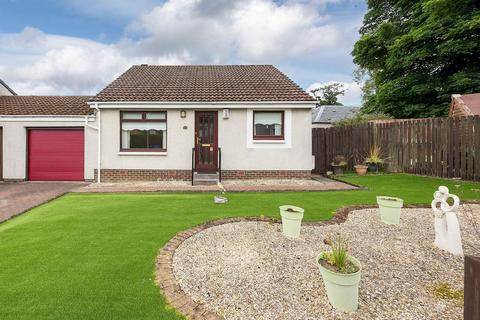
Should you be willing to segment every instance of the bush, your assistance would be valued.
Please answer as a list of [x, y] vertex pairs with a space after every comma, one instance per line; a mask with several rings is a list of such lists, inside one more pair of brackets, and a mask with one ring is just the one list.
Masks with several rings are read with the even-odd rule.
[[360, 112], [355, 115], [355, 116], [348, 118], [343, 119], [332, 124], [336, 127], [338, 127], [350, 125], [355, 125], [364, 124], [374, 120], [386, 120], [391, 119], [393, 118], [389, 116], [381, 113], [367, 114], [365, 114]]

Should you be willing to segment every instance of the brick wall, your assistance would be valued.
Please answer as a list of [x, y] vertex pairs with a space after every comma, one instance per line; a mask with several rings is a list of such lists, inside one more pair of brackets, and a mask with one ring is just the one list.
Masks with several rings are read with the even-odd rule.
[[311, 179], [311, 171], [307, 170], [226, 170], [222, 172], [222, 179], [227, 180], [241, 180], [264, 179]]
[[[101, 182], [114, 182], [137, 181], [164, 181], [168, 180], [187, 181], [191, 181], [191, 170], [168, 170], [146, 169], [101, 169]], [[97, 171], [96, 168], [94, 173], [95, 177], [95, 182], [97, 178]]]
[[[187, 181], [191, 180], [191, 170], [167, 170], [145, 169], [102, 169], [101, 174], [101, 178], [102, 182], [113, 182], [136, 181], [164, 181], [168, 180]], [[242, 180], [265, 179], [310, 179], [311, 175], [311, 171], [307, 170], [224, 170], [222, 173], [222, 180]], [[95, 169], [95, 182], [97, 178], [97, 172]]]

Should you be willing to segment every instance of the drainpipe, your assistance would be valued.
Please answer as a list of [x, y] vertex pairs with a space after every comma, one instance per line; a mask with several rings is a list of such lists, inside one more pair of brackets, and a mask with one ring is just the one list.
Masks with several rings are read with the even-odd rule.
[[85, 117], [85, 126], [86, 126], [93, 129], [98, 131], [97, 134], [97, 147], [98, 145], [97, 152], [97, 182], [100, 183], [101, 179], [101, 113], [97, 103], [93, 106], [96, 110], [96, 115], [98, 115], [97, 120], [98, 118], [98, 123], [97, 127], [93, 126], [88, 123], [88, 116]]

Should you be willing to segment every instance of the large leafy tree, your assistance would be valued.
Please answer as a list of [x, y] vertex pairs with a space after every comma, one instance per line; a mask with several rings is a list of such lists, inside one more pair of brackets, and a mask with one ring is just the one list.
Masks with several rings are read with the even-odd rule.
[[368, 76], [364, 93], [364, 104], [363, 108], [365, 112], [382, 112], [398, 118], [403, 117], [425, 117], [447, 115], [451, 94], [460, 93], [480, 92], [480, 1], [476, 0], [368, 0], [369, 9], [364, 18], [363, 26], [360, 30], [361, 37], [355, 45], [352, 53], [354, 60], [360, 67], [360, 74]]
[[334, 82], [334, 83], [326, 84], [314, 89], [310, 91], [313, 95], [317, 102], [317, 106], [324, 105], [343, 105], [338, 101], [339, 96], [344, 95], [345, 91], [343, 88], [343, 84]]

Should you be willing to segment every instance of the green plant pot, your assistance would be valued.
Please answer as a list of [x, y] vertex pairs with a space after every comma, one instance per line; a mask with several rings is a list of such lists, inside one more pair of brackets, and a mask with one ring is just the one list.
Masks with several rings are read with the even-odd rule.
[[[284, 205], [279, 207], [282, 220], [282, 224], [283, 234], [288, 237], [294, 238], [298, 238], [300, 236], [301, 222], [303, 218], [304, 214], [304, 209], [294, 206], [288, 205]], [[289, 209], [295, 210], [295, 212], [287, 211]]]
[[389, 224], [400, 224], [401, 209], [403, 206], [403, 200], [399, 198], [382, 196], [377, 196], [377, 203], [379, 207], [381, 219], [384, 223]]
[[357, 266], [360, 268], [356, 273], [350, 274], [343, 274], [332, 271], [322, 266], [319, 261], [326, 252], [321, 252], [317, 258], [317, 263], [319, 267], [330, 304], [335, 308], [341, 311], [356, 311], [358, 308], [358, 299], [359, 285], [361, 278], [361, 263], [355, 258], [349, 255], [348, 259]]

